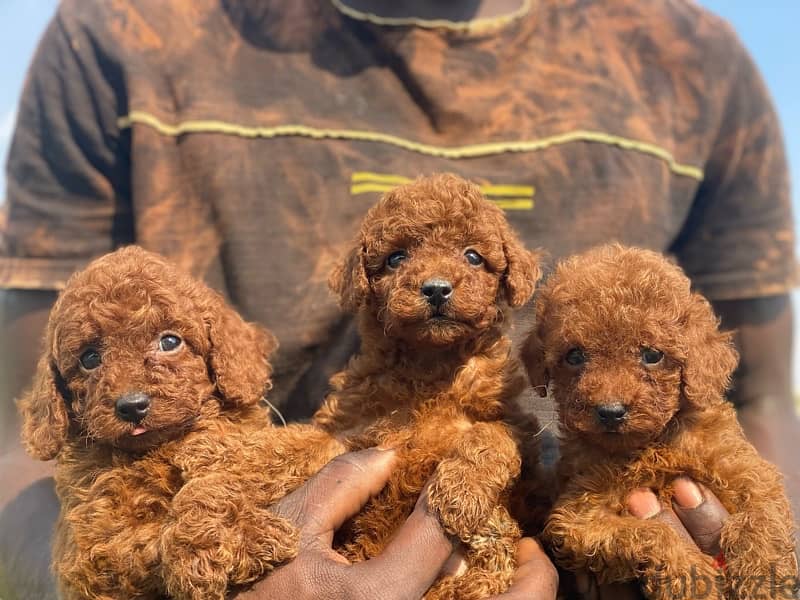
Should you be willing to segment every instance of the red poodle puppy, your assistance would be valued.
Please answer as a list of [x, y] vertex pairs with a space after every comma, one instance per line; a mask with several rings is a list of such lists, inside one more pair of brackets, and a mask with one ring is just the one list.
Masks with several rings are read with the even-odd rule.
[[263, 328], [247, 323], [208, 287], [178, 270], [163, 259], [134, 246], [102, 257], [71, 278], [50, 313], [45, 346], [32, 389], [19, 403], [24, 419], [23, 439], [31, 455], [43, 460], [57, 458], [56, 489], [62, 505], [54, 542], [54, 567], [63, 598], [119, 599], [124, 598], [224, 598], [227, 586], [252, 581], [295, 554], [297, 535], [292, 525], [270, 513], [268, 507], [343, 449], [326, 434], [307, 426], [274, 428], [260, 403], [270, 385], [268, 356], [277, 343]]
[[521, 455], [535, 465], [533, 435], [522, 439], [512, 420], [519, 422], [515, 399], [525, 386], [520, 365], [510, 353], [510, 307], [521, 307], [531, 296], [539, 275], [537, 256], [523, 248], [500, 209], [483, 197], [478, 187], [454, 176], [443, 175], [420, 179], [389, 192], [367, 214], [353, 247], [329, 281], [345, 309], [357, 313], [362, 349], [345, 370], [332, 378], [332, 390], [313, 422], [335, 435], [347, 437], [349, 449], [358, 449], [380, 444], [398, 448], [398, 465], [386, 488], [339, 534], [340, 549], [350, 560], [363, 560], [377, 555], [411, 511], [429, 478], [426, 500], [447, 530], [466, 544], [468, 569], [464, 574], [439, 579], [427, 598], [482, 598], [508, 588], [514, 569], [514, 549], [521, 532], [508, 510], [509, 493], [520, 472]]
[[[738, 360], [729, 333], [721, 333], [708, 301], [690, 290], [690, 282], [679, 268], [651, 251], [608, 245], [564, 261], [544, 285], [537, 300], [536, 323], [524, 349], [524, 358], [533, 386], [547, 387], [558, 405], [562, 437], [562, 456], [559, 469], [563, 488], [544, 532], [560, 565], [571, 570], [590, 569], [603, 582], [619, 582], [641, 578], [649, 598], [757, 598], [757, 589], [773, 578], [788, 591], [797, 581], [792, 516], [778, 470], [761, 458], [743, 436], [734, 408], [723, 396]], [[626, 495], [635, 488], [652, 488], [665, 503], [670, 501], [674, 479], [685, 474], [714, 492], [731, 514], [721, 533], [721, 554], [715, 559], [702, 554], [662, 521], [636, 519], [625, 511]]]

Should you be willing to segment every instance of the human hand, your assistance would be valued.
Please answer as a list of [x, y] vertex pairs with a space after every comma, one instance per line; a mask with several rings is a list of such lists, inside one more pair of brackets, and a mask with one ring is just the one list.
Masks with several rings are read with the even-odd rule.
[[544, 551], [538, 541], [531, 538], [522, 538], [518, 544], [516, 556], [518, 566], [511, 587], [503, 594], [493, 596], [488, 600], [554, 600], [557, 595], [559, 580], [557, 570]]
[[[626, 503], [630, 515], [643, 519], [655, 519], [665, 522], [677, 532], [686, 542], [695, 546], [702, 552], [716, 558], [720, 552], [720, 537], [722, 528], [729, 515], [716, 496], [704, 486], [684, 477], [678, 477], [674, 483], [673, 503], [668, 506], [662, 505], [654, 493], [649, 489], [643, 488], [637, 489], [629, 494]], [[643, 597], [637, 584], [632, 583], [605, 585], [598, 585], [594, 577], [586, 573], [576, 574], [576, 583], [579, 593], [588, 600], [637, 600]]]
[[[435, 580], [454, 551], [455, 541], [443, 531], [436, 516], [428, 510], [425, 493], [421, 495], [413, 512], [380, 555], [362, 563], [351, 564], [332, 549], [333, 533], [349, 518], [358, 512], [367, 501], [381, 490], [391, 474], [395, 457], [393, 451], [372, 449], [338, 456], [301, 487], [272, 506], [273, 511], [295, 524], [300, 534], [299, 553], [293, 561], [279, 568], [250, 589], [235, 596], [239, 600], [257, 600], [263, 598], [291, 598], [301, 600], [318, 598], [381, 599], [421, 598]], [[554, 600], [557, 586], [556, 570], [534, 540], [523, 540], [518, 547], [519, 568], [512, 588], [495, 600], [516, 600], [523, 597], [546, 600]], [[458, 559], [448, 564], [457, 570]]]

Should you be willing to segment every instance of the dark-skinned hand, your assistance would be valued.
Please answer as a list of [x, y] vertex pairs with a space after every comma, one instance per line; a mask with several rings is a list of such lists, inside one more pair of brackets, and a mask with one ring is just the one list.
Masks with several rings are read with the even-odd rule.
[[[338, 456], [301, 487], [272, 506], [273, 511], [294, 523], [300, 533], [299, 553], [293, 561], [278, 568], [269, 576], [235, 597], [241, 600], [288, 598], [296, 600], [326, 599], [373, 600], [417, 599], [423, 596], [440, 573], [458, 570], [460, 561], [456, 543], [442, 529], [436, 516], [428, 510], [425, 493], [421, 495], [413, 512], [380, 555], [364, 562], [352, 564], [332, 549], [333, 534], [346, 520], [358, 512], [386, 484], [394, 465], [394, 451], [372, 449]], [[493, 600], [555, 600], [558, 583], [556, 570], [536, 541], [526, 538], [517, 546], [518, 567], [512, 588]]]
[[[719, 542], [722, 528], [729, 514], [714, 494], [707, 488], [686, 478], [682, 477], [675, 480], [672, 505], [662, 505], [654, 493], [649, 489], [643, 488], [632, 491], [628, 496], [626, 504], [631, 515], [643, 519], [655, 519], [665, 522], [689, 543], [699, 548], [703, 553], [716, 557], [720, 550]], [[638, 600], [644, 597], [635, 583], [607, 585], [598, 585], [592, 576], [582, 572], [576, 576], [578, 591], [588, 600]]]

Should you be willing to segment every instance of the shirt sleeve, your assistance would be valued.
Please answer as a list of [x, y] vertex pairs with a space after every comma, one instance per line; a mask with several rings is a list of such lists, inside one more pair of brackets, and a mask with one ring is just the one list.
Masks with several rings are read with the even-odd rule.
[[796, 265], [794, 251], [794, 233], [786, 156], [779, 122], [771, 100], [756, 66], [732, 30], [730, 34], [731, 79], [729, 85], [721, 87], [728, 93], [721, 100], [722, 116], [705, 165], [705, 175], [683, 230], [672, 250], [698, 290], [713, 300], [742, 299], [782, 294], [789, 291], [796, 281]]
[[29, 70], [20, 104], [7, 165], [7, 195], [0, 224], [0, 289], [59, 289], [73, 271], [93, 258], [133, 239], [130, 201], [128, 133], [121, 133], [116, 123], [118, 114], [126, 114], [123, 79], [120, 67], [103, 49], [87, 16], [88, 3], [69, 0], [63, 3], [44, 34]]

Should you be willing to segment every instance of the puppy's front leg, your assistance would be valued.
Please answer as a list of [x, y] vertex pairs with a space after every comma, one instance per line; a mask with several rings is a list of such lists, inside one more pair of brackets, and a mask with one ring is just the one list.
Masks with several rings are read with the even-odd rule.
[[[746, 442], [742, 441], [743, 448], [737, 449], [731, 445], [725, 448], [726, 455], [737, 455], [736, 468], [725, 474], [728, 485], [719, 491], [720, 499], [733, 510], [721, 530], [720, 546], [726, 565], [725, 570], [730, 598], [757, 598], [769, 592], [778, 597], [795, 597], [798, 587], [798, 566], [795, 552], [794, 521], [789, 504], [784, 492], [780, 474], [774, 466], [760, 458]], [[746, 454], [752, 455], [745, 461]]]
[[224, 599], [229, 586], [253, 581], [278, 565], [294, 557], [297, 546], [297, 532], [289, 522], [269, 512], [263, 494], [253, 493], [256, 488], [224, 472], [197, 477], [188, 481], [173, 499], [170, 516], [162, 531], [161, 542], [162, 571], [169, 595], [179, 600]]
[[297, 531], [289, 522], [271, 512], [269, 506], [299, 486], [335, 456], [345, 451], [342, 444], [325, 432], [309, 425], [292, 425], [282, 428], [264, 427], [241, 435], [223, 431], [220, 437], [211, 437], [207, 432], [187, 441], [180, 456], [174, 458], [185, 482], [172, 501], [169, 517], [161, 535], [162, 568], [170, 595], [179, 599], [223, 598], [228, 587], [253, 581], [295, 556], [297, 549]]
[[439, 463], [428, 490], [428, 504], [438, 515], [445, 529], [467, 543], [490, 518], [503, 493], [509, 489], [514, 479], [519, 475], [521, 464], [519, 449], [508, 426], [499, 422], [480, 422], [473, 425], [457, 438], [451, 453]]
[[[558, 501], [549, 518], [544, 534], [560, 566], [574, 572], [588, 570], [596, 574], [601, 583], [622, 583], [639, 579], [648, 598], [686, 600], [693, 598], [723, 599], [723, 581], [711, 558], [704, 555], [695, 547], [691, 547], [667, 524], [655, 519], [644, 520], [615, 513], [610, 507], [618, 505], [620, 501], [609, 494], [587, 492], [579, 489], [566, 492]], [[596, 487], [602, 487], [602, 482], [596, 482]]]

